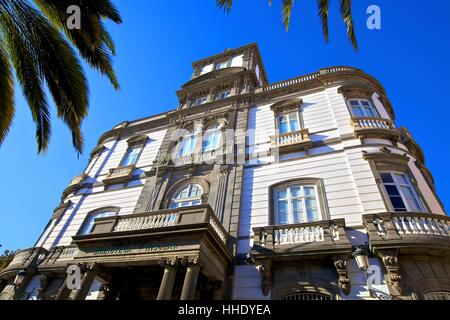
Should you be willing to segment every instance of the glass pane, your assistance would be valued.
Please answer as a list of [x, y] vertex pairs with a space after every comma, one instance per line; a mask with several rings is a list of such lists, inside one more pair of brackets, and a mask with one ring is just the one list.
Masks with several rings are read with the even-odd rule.
[[385, 185], [386, 190], [388, 194], [388, 195], [393, 196], [400, 196], [400, 194], [396, 186], [394, 185]]
[[278, 191], [277, 196], [277, 197], [279, 200], [282, 199], [286, 199], [287, 197], [287, 190], [285, 189], [283, 190]]
[[193, 197], [200, 196], [202, 195], [202, 191], [200, 187], [197, 185], [193, 185], [191, 189], [190, 195], [188, 196]]
[[394, 183], [394, 181], [390, 173], [380, 173], [381, 178], [384, 184], [385, 183]]
[[376, 117], [376, 115], [374, 111], [371, 107], [365, 107], [365, 111], [367, 116], [370, 117]]
[[391, 202], [396, 212], [397, 211], [405, 211], [406, 209], [406, 207], [401, 197], [390, 196]]
[[319, 220], [317, 206], [316, 200], [313, 198], [305, 198], [305, 204], [307, 212], [307, 216], [308, 222], [316, 221]]
[[402, 186], [402, 192], [404, 196], [406, 199], [409, 209], [409, 211], [421, 211], [421, 209], [420, 205], [413, 192], [411, 188], [406, 186]]
[[290, 119], [290, 131], [292, 132], [300, 130], [300, 128], [297, 117], [292, 116]]
[[353, 115], [356, 117], [364, 117], [364, 114], [361, 108], [359, 107], [352, 107]]
[[304, 187], [304, 192], [305, 196], [315, 196], [315, 188], [313, 187]]
[[280, 128], [279, 130], [281, 134], [288, 133], [289, 131], [287, 122], [281, 122], [280, 124]]
[[368, 101], [364, 100], [360, 100], [360, 103], [364, 106], [371, 106], [371, 105]]
[[277, 215], [278, 217], [278, 224], [286, 224], [288, 223], [287, 214], [287, 201], [283, 200], [285, 201], [278, 201]]
[[82, 235], [86, 235], [89, 234], [92, 229], [93, 225], [94, 225], [95, 215], [88, 215], [87, 219], [86, 220], [81, 233]]
[[300, 187], [292, 187], [290, 188], [291, 198], [296, 198], [301, 196], [300, 189]]
[[350, 105], [353, 106], [359, 106], [359, 102], [356, 100], [350, 100]]
[[395, 174], [397, 180], [399, 184], [408, 185], [410, 185], [409, 181], [406, 175], [402, 174]]
[[293, 223], [296, 224], [301, 223], [303, 218], [302, 215], [302, 211], [301, 200], [297, 199], [294, 199], [293, 201], [292, 199], [293, 217]]

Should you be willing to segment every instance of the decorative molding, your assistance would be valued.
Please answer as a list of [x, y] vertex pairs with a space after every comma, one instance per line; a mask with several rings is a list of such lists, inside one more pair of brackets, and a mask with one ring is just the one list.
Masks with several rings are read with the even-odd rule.
[[272, 262], [271, 258], [266, 260], [262, 260], [258, 261], [256, 267], [258, 270], [260, 274], [261, 278], [261, 288], [263, 295], [267, 297], [270, 293], [272, 286]]
[[395, 250], [383, 250], [378, 253], [387, 271], [387, 281], [390, 286], [393, 290], [396, 295], [402, 295], [403, 293], [402, 278], [400, 272], [400, 268], [397, 251]]
[[350, 281], [348, 277], [348, 273], [347, 264], [348, 257], [346, 256], [335, 256], [334, 258], [333, 256], [334, 264], [334, 265], [339, 277], [338, 280], [339, 286], [342, 290], [345, 295], [348, 295], [350, 292]]

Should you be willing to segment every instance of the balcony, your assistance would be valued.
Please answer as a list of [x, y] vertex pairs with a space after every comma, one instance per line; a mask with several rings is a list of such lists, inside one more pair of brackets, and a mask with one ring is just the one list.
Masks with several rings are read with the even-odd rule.
[[233, 146], [228, 146], [226, 147], [217, 149], [205, 152], [199, 152], [184, 156], [179, 156], [174, 158], [170, 155], [163, 159], [159, 161], [159, 166], [167, 166], [171, 165], [178, 166], [184, 166], [194, 164], [203, 164], [201, 163], [212, 164], [217, 162], [220, 163], [224, 163], [223, 157], [233, 151]]
[[47, 255], [43, 261], [39, 265], [39, 271], [49, 271], [58, 270], [62, 268], [65, 268], [68, 264], [73, 263], [75, 257], [79, 251], [78, 246], [66, 246], [54, 247], [50, 249]]
[[0, 276], [3, 278], [6, 278], [10, 276], [14, 276], [18, 271], [25, 270], [29, 273], [33, 273], [38, 264], [43, 260], [48, 253], [46, 249], [39, 247], [30, 248], [18, 251], [11, 262], [4, 270], [0, 272]]
[[346, 235], [344, 219], [338, 219], [299, 224], [261, 227], [253, 229], [254, 235], [254, 243], [251, 254], [254, 259], [265, 259], [269, 258], [279, 260], [298, 259], [299, 257], [308, 258], [315, 258], [332, 254], [350, 254], [352, 246]]
[[304, 150], [308, 151], [312, 144], [310, 138], [308, 129], [302, 129], [302, 130], [271, 136], [271, 148], [278, 148], [280, 154], [283, 153], [294, 152]]
[[115, 184], [124, 183], [128, 182], [131, 178], [136, 167], [135, 165], [128, 165], [130, 166], [126, 166], [110, 169], [110, 170], [108, 174], [102, 182], [106, 185], [110, 185]]
[[397, 141], [399, 139], [400, 135], [399, 131], [395, 128], [393, 122], [388, 119], [369, 117], [352, 117], [351, 120], [351, 124], [354, 128], [354, 137], [363, 140], [366, 138], [385, 138], [389, 140]]
[[376, 251], [387, 249], [395, 249], [402, 253], [424, 253], [428, 254], [433, 252], [445, 256], [450, 257], [450, 217], [442, 215], [423, 213], [389, 213], [365, 215], [363, 217], [364, 224], [368, 232], [371, 247]]
[[87, 178], [87, 174], [85, 173], [83, 173], [77, 176], [78, 177], [73, 178], [69, 185], [63, 192], [63, 197], [65, 197], [70, 194], [70, 193], [75, 192], [81, 188], [82, 188], [83, 185], [86, 178]]

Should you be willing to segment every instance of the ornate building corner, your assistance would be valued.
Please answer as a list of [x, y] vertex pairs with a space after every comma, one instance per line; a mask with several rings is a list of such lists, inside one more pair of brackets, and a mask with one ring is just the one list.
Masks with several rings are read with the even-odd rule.
[[350, 281], [348, 277], [347, 260], [348, 256], [335, 256], [334, 258], [333, 256], [334, 264], [335, 268], [338, 274], [338, 283], [344, 294], [347, 295], [350, 293]]

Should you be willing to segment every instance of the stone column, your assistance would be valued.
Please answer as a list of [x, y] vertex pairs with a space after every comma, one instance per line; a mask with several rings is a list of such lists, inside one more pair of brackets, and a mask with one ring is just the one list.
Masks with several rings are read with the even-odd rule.
[[178, 263], [177, 259], [162, 259], [159, 264], [164, 267], [164, 272], [159, 291], [157, 298], [157, 300], [170, 300], [172, 296], [173, 286], [174, 286], [177, 270], [177, 263]]
[[88, 294], [93, 282], [94, 281], [98, 271], [98, 267], [95, 263], [94, 265], [90, 265], [86, 266], [86, 270], [83, 277], [80, 290], [77, 290], [73, 298], [73, 300], [85, 300], [85, 299], [87, 295]]
[[40, 276], [40, 286], [38, 290], [38, 297], [37, 295], [38, 300], [43, 300], [45, 296], [45, 291], [47, 290], [52, 279], [52, 278], [51, 274], [47, 273], [42, 273]]
[[198, 257], [190, 258], [183, 258], [182, 263], [184, 265], [187, 267], [186, 274], [183, 286], [180, 300], [193, 300], [195, 297], [195, 293], [197, 286], [197, 282], [200, 269], [199, 261]]

